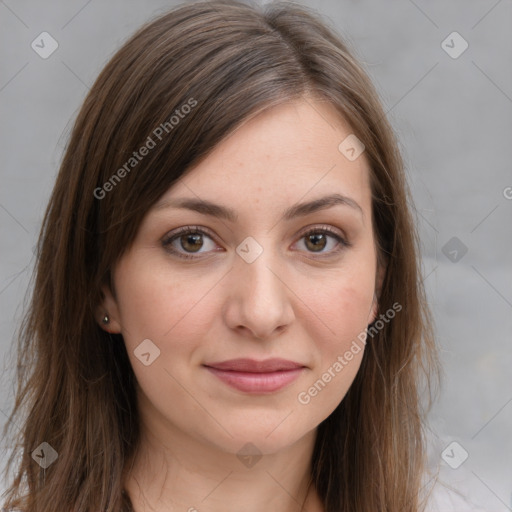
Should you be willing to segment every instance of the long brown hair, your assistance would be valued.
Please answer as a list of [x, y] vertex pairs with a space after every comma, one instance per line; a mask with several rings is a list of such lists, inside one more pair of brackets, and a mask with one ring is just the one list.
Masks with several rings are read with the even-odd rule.
[[[420, 488], [425, 465], [423, 392], [430, 396], [431, 375], [437, 375], [437, 358], [432, 325], [419, 270], [419, 247], [398, 143], [370, 80], [335, 30], [315, 12], [297, 4], [281, 2], [258, 7], [227, 0], [184, 4], [146, 24], [122, 46], [100, 73], [78, 114], [44, 218], [39, 238], [32, 299], [19, 330], [17, 360], [17, 395], [4, 435], [15, 429], [6, 475], [17, 456], [17, 470], [3, 506], [31, 512], [74, 511], [78, 512], [129, 511], [129, 498], [122, 492], [124, 480], [138, 445], [139, 429], [134, 376], [121, 334], [110, 335], [100, 328], [95, 317], [105, 283], [112, 291], [111, 272], [124, 252], [129, 248], [147, 211], [186, 171], [207, 156], [230, 133], [254, 115], [288, 100], [311, 96], [331, 104], [364, 145], [371, 172], [372, 219], [380, 262], [387, 264], [379, 300], [380, 313], [399, 303], [404, 311], [369, 338], [359, 372], [342, 402], [318, 428], [312, 463], [312, 479], [327, 512], [416, 512], [421, 509]], [[32, 454], [45, 442], [58, 454], [56, 460], [44, 469]], [[152, 139], [154, 145], [142, 159], [133, 154]]]

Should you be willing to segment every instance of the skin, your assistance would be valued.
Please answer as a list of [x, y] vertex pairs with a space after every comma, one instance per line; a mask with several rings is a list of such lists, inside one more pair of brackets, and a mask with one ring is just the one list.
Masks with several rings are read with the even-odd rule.
[[[306, 404], [298, 402], [298, 394], [308, 390], [346, 351], [378, 313], [376, 299], [382, 278], [377, 262], [371, 219], [370, 170], [364, 154], [351, 162], [337, 148], [352, 131], [328, 103], [309, 98], [279, 105], [245, 122], [208, 156], [165, 193], [161, 200], [187, 197], [208, 200], [235, 209], [239, 219], [234, 222], [183, 209], [153, 207], [145, 217], [132, 247], [122, 257], [113, 271], [116, 298], [105, 288], [105, 300], [98, 310], [99, 323], [106, 331], [122, 333], [139, 386], [138, 397], [142, 434], [139, 454], [125, 485], [136, 511], [196, 511], [299, 512], [303, 503], [309, 512], [324, 511], [313, 485], [307, 493], [311, 457], [318, 425], [340, 404], [360, 367], [364, 346], [323, 389]], [[244, 357], [262, 360], [275, 356], [299, 362], [307, 367], [296, 380], [272, 394], [251, 395], [229, 387], [203, 367], [204, 363]], [[295, 204], [310, 201], [336, 192], [352, 198], [362, 210], [341, 204], [290, 220], [280, 220], [285, 209]], [[196, 259], [182, 259], [161, 244], [168, 234], [183, 226], [200, 226], [210, 232], [187, 246], [187, 236], [177, 236], [171, 244], [177, 251]], [[144, 339], [149, 339], [160, 349], [160, 355], [146, 367], [133, 352]], [[238, 255], [235, 249], [250, 235], [264, 250], [251, 264]], [[331, 234], [316, 243], [309, 243], [304, 231], [329, 226], [352, 245], [344, 248]], [[248, 441], [263, 455], [251, 468], [242, 463], [237, 454]], [[111, 319], [106, 327], [100, 321], [106, 311]]]

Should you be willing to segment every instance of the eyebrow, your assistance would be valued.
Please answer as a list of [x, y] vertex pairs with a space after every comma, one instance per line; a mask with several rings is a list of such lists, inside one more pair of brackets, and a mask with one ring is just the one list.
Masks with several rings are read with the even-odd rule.
[[[202, 214], [224, 219], [232, 222], [236, 222], [238, 218], [236, 211], [232, 209], [206, 200], [194, 198], [174, 198], [161, 201], [155, 205], [154, 209], [158, 210], [166, 208], [178, 208], [191, 210]], [[364, 211], [356, 201], [349, 197], [339, 194], [332, 194], [327, 196], [303, 203], [296, 204], [286, 209], [282, 216], [281, 220], [287, 221], [297, 217], [301, 217], [322, 210], [338, 205], [345, 205], [359, 211], [364, 220]]]

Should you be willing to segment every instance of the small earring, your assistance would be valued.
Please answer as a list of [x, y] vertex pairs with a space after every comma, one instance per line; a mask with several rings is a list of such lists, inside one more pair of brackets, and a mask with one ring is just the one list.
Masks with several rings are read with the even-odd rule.
[[102, 320], [103, 324], [108, 324], [110, 320], [107, 314], [106, 313]]

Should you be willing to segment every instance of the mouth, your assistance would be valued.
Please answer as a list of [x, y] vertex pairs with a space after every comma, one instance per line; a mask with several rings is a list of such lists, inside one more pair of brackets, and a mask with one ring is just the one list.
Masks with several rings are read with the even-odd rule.
[[262, 361], [258, 361], [251, 359], [236, 359], [228, 361], [204, 364], [205, 368], [224, 383], [240, 391], [255, 394], [263, 394], [275, 392], [283, 388], [298, 378], [306, 368], [304, 365], [293, 361], [281, 359], [270, 359]]

